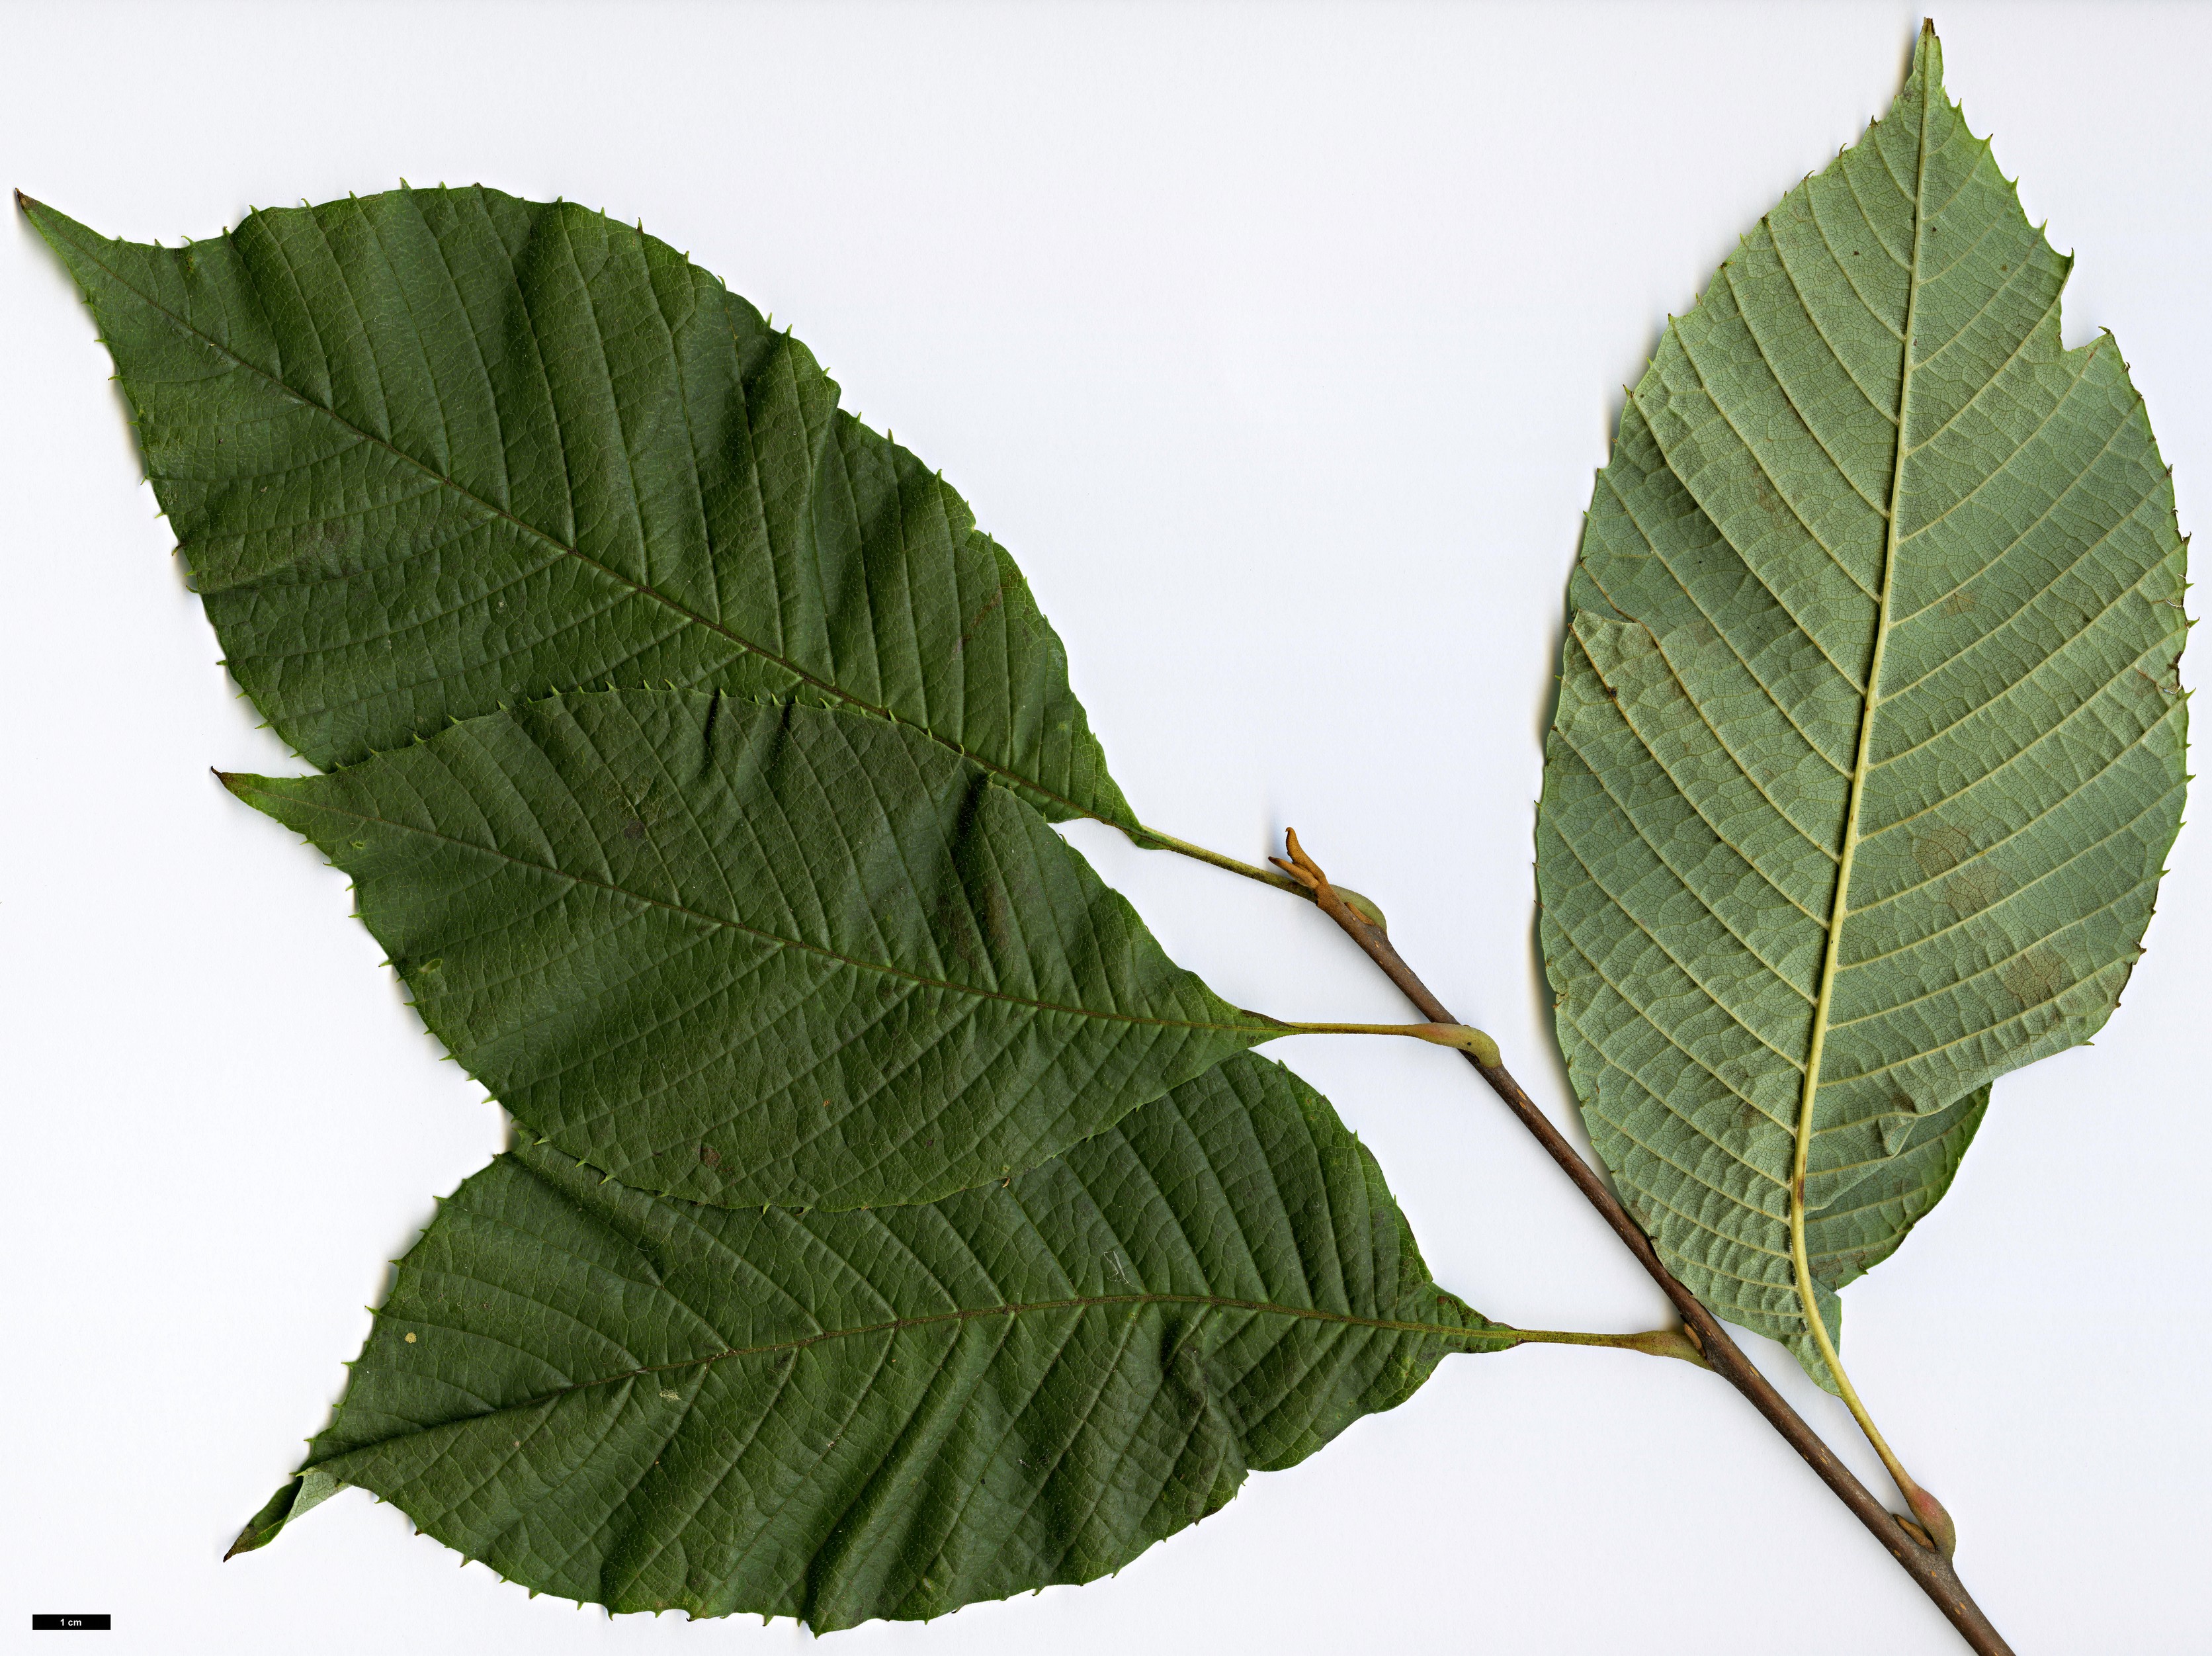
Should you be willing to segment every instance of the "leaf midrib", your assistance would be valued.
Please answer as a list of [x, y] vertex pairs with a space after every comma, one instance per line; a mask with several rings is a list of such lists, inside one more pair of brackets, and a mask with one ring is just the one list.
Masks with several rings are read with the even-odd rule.
[[1900, 350], [1899, 399], [1881, 588], [1820, 983], [1814, 1002], [1794, 1145], [1789, 1210], [1790, 1253], [1802, 1319], [1840, 1385], [1845, 1385], [1820, 1316], [1808, 1251], [1805, 1188], [1833, 987], [1837, 980], [1843, 929], [1850, 911], [1850, 892], [1876, 715], [1882, 702], [1881, 679], [1899, 549], [1901, 498], [1906, 464], [1918, 446], [1909, 445], [1911, 396], [1916, 366], [1914, 350], [1927, 219], [1926, 192], [1929, 109], [1941, 91], [1923, 64], [1917, 69], [1921, 97], [1913, 197], [1913, 239]]
[[[1115, 1295], [1082, 1296], [955, 1309], [817, 1332], [660, 1364], [642, 1366], [558, 1387], [514, 1403], [406, 1430], [349, 1447], [324, 1461], [302, 1465], [302, 1473], [435, 1430], [541, 1407], [592, 1388], [691, 1368], [702, 1368], [728, 1359], [799, 1350], [842, 1338], [899, 1333], [915, 1328], [995, 1317], [1013, 1317], [1059, 1311], [1157, 1305], [1187, 1305], [1435, 1337], [1504, 1340], [1509, 1346], [1519, 1343], [1518, 1330], [1492, 1323], [1478, 1329], [1376, 1318], [1217, 1295], [1146, 1293]], [[404, 1318], [388, 1309], [379, 1314], [429, 1330], [442, 1326], [421, 1318]], [[447, 1329], [449, 1333], [469, 1335], [471, 1330]]]
[[1028, 776], [974, 752], [927, 726], [904, 720], [890, 709], [873, 703], [810, 673], [781, 654], [690, 608], [653, 586], [635, 580], [483, 496], [447, 473], [385, 438], [362, 427], [191, 324], [142, 289], [81, 241], [71, 236], [72, 242], [116, 284], [177, 328], [360, 439], [386, 450], [470, 502], [629, 591], [660, 604], [689, 622], [710, 630], [817, 691], [870, 715], [920, 730], [929, 739], [994, 774], [1028, 789], [1082, 818], [1097, 819], [1097, 813]]
[[852, 958], [827, 948], [637, 892], [626, 886], [541, 863], [441, 832], [280, 791], [252, 787], [256, 780], [236, 773], [217, 773], [227, 787], [243, 796], [253, 793], [289, 805], [445, 843], [470, 852], [581, 886], [592, 886], [709, 925], [738, 932], [776, 947], [816, 955], [855, 970], [872, 971], [926, 987], [1050, 1013], [1139, 1026], [1276, 1037], [1286, 1032], [1286, 1026], [1273, 1020], [1246, 1025], [1164, 1019], [1042, 1001], [917, 973], [889, 964]]

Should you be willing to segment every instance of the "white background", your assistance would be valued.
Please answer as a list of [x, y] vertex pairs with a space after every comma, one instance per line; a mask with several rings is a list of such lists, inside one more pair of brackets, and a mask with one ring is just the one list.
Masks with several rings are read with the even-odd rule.
[[[1030, 577], [1126, 791], [1159, 827], [1255, 858], [1288, 822], [1336, 876], [1382, 902], [1406, 954], [1566, 1117], [1532, 941], [1531, 818], [1566, 570], [1624, 383], [1745, 228], [1893, 96], [1918, 15], [1897, 3], [1809, 8], [265, 8], [24, 5], [0, 15], [0, 178], [115, 235], [210, 235], [247, 208], [446, 180], [599, 205], [674, 240], [811, 344], [860, 412], [943, 468]], [[0, 234], [0, 1072], [6, 1096], [0, 1283], [0, 1634], [14, 1649], [34, 1609], [112, 1611], [112, 1652], [788, 1650], [809, 1637], [788, 1623], [698, 1628], [528, 1598], [351, 1490], [250, 1558], [216, 1562], [323, 1421], [395, 1257], [445, 1193], [502, 1144], [502, 1117], [422, 1033], [332, 870], [213, 783], [207, 767], [300, 769], [234, 695], [141, 474], [104, 353], [60, 269], [19, 218]], [[1725, 1385], [1687, 1367], [1610, 1352], [1528, 1349], [1447, 1363], [1418, 1396], [1101, 1584], [839, 1636], [839, 1652], [1954, 1652], [1956, 1640], [1891, 1562]], [[2205, 1011], [2212, 989], [2212, 844], [2185, 830], [2136, 980], [2100, 1041], [2006, 1080], [1952, 1194], [1894, 1260], [1846, 1294], [1852, 1371], [1909, 1463], [1958, 1517], [1966, 1579], [2022, 1653], [2203, 1651], [2209, 1489]], [[2203, 119], [2212, 12], [1945, 3], [1950, 84], [2059, 247], [2079, 250], [2065, 336], [2116, 331], [2174, 467], [2185, 530], [2212, 503], [2212, 125]], [[1324, 1089], [1380, 1155], [1439, 1279], [1507, 1322], [1628, 1330], [1663, 1321], [1658, 1294], [1452, 1056], [1408, 1043], [1308, 1038], [1273, 1049]], [[1303, 904], [1091, 830], [1072, 836], [1224, 995], [1293, 1018], [1398, 1019], [1405, 1009], [1352, 948]], [[1764, 1346], [1784, 1389], [1844, 1448], [1850, 1421]]]

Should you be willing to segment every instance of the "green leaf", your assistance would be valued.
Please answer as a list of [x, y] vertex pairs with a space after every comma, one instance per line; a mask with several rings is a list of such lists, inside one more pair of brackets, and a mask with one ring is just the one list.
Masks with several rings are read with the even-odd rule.
[[639, 1187], [729, 1205], [794, 1203], [836, 1209], [933, 1199], [1040, 1163], [1231, 1054], [1285, 1032], [1274, 1020], [1230, 1007], [1168, 959], [1131, 909], [1032, 811], [987, 773], [908, 728], [831, 710], [673, 691], [620, 691], [555, 697], [454, 726], [426, 742], [320, 776], [225, 778], [234, 792], [311, 839], [356, 880], [362, 917], [390, 955], [429, 1027], [513, 1114], [572, 1155]]
[[240, 1551], [267, 1543], [288, 1519], [343, 1485], [359, 1485], [400, 1506], [422, 1530], [532, 1589], [622, 1610], [793, 1615], [824, 1631], [875, 1617], [927, 1618], [970, 1602], [1105, 1574], [1229, 1501], [1249, 1471], [1294, 1465], [1364, 1415], [1402, 1403], [1448, 1352], [1504, 1350], [1516, 1339], [1435, 1287], [1374, 1161], [1319, 1095], [1274, 1064], [1237, 1056], [1012, 1183], [924, 1206], [831, 1215], [698, 1207], [605, 1182], [544, 1148], [514, 1150], [465, 1183], [404, 1260], [336, 1416], [302, 1470], [240, 1537]]
[[836, 409], [837, 390], [805, 348], [663, 242], [584, 209], [471, 189], [413, 190], [252, 215], [227, 235], [174, 249], [106, 240], [35, 201], [24, 207], [88, 295], [134, 412], [149, 476], [238, 682], [283, 738], [319, 768], [349, 764], [512, 702], [568, 688], [673, 685], [843, 707], [909, 724], [992, 770], [1054, 819], [1088, 815], [1135, 826], [1067, 682], [1065, 653], [1015, 566], [951, 490], [908, 452]]
[[2185, 561], [2166, 469], [2113, 340], [2062, 348], [2058, 300], [2068, 271], [1942, 88], [1941, 47], [1928, 32], [1890, 114], [1761, 221], [1687, 315], [1673, 320], [1625, 409], [1610, 461], [1598, 479], [1570, 594], [1570, 624], [1538, 831], [1543, 943], [1569, 1068], [1597, 1148], [1670, 1266], [1720, 1314], [1789, 1342], [1817, 1379], [1833, 1384], [1802, 1305], [1811, 1297], [1833, 1337], [1837, 1286], [1887, 1254], [1946, 1189], [1996, 1075], [2087, 1038], [2108, 1017], [2134, 961], [2183, 805], [2185, 712], [2178, 679]]

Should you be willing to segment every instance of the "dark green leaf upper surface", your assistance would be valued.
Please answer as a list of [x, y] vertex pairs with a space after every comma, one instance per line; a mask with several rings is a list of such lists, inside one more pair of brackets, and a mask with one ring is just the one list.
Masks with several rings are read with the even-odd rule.
[[426, 741], [319, 777], [227, 777], [238, 794], [310, 838], [356, 880], [362, 916], [389, 953], [433, 1032], [514, 1115], [568, 1153], [634, 1185], [715, 1202], [856, 1206], [931, 1199], [1036, 1165], [1229, 1055], [1282, 1032], [1280, 1024], [1229, 1006], [1167, 959], [1126, 902], [1016, 795], [912, 728], [837, 711], [678, 691], [625, 691], [564, 695], [463, 722]]
[[653, 1196], [601, 1178], [543, 1148], [511, 1152], [465, 1184], [404, 1261], [332, 1425], [313, 1441], [305, 1473], [240, 1539], [250, 1548], [335, 1487], [358, 1484], [398, 1504], [425, 1531], [528, 1587], [622, 1610], [792, 1615], [826, 1630], [876, 1617], [927, 1618], [969, 1602], [1104, 1574], [1229, 1501], [1249, 1471], [1293, 1465], [1362, 1416], [1404, 1401], [1449, 1351], [1505, 1349], [1514, 1339], [1435, 1287], [1374, 1162], [1318, 1094], [1271, 1062], [1243, 1056], [1176, 1089], [1060, 1158], [1012, 1181], [931, 1205], [846, 1214], [735, 1211]]
[[514, 701], [571, 688], [668, 685], [836, 704], [908, 722], [989, 768], [1054, 819], [1085, 815], [1134, 825], [1067, 682], [1065, 653], [1009, 557], [981, 532], [961, 499], [910, 454], [836, 409], [837, 391], [806, 350], [663, 242], [574, 204], [529, 203], [475, 188], [413, 190], [252, 215], [228, 235], [175, 249], [109, 240], [35, 202], [26, 209], [87, 293], [136, 416], [149, 475], [238, 680], [280, 734], [318, 767], [345, 764]]
[[1929, 33], [1890, 114], [1758, 225], [1688, 314], [1674, 320], [1627, 404], [1580, 546], [1538, 834], [1543, 943], [1568, 1063], [1597, 1148], [1672, 1268], [1720, 1313], [1792, 1342], [1820, 1377], [1790, 1264], [1790, 1184], [1802, 1146], [1805, 1240], [1824, 1322], [1837, 1315], [1832, 1288], [1888, 1253], [1946, 1188], [1997, 1075], [2087, 1038], [2106, 1021], [2135, 959], [2183, 803], [2185, 712], [2178, 679], [2185, 560], [2167, 472], [2113, 340], [2063, 349], [2058, 305], [2067, 271], [1942, 88], [1940, 47]]

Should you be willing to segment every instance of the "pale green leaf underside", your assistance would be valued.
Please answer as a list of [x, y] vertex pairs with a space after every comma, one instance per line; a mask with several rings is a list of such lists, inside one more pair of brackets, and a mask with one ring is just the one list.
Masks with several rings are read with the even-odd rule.
[[911, 728], [829, 709], [675, 691], [619, 691], [559, 696], [453, 726], [428, 741], [317, 777], [227, 777], [234, 791], [312, 840], [356, 880], [361, 916], [389, 953], [430, 1029], [514, 1116], [572, 1155], [641, 1188], [732, 1205], [789, 1203], [837, 1209], [933, 1199], [1038, 1164], [1229, 1055], [1283, 1032], [1279, 1023], [1228, 1006], [1166, 957], [1126, 902], [1015, 795]]
[[177, 250], [106, 240], [39, 203], [26, 209], [88, 295], [134, 412], [149, 476], [238, 681], [281, 735], [319, 768], [349, 764], [516, 700], [573, 688], [669, 685], [835, 704], [908, 723], [991, 769], [1054, 819], [1087, 815], [1134, 825], [1067, 681], [1065, 653], [1017, 569], [954, 492], [907, 451], [836, 409], [837, 389], [804, 347], [662, 241], [570, 204], [533, 204], [478, 188], [412, 190], [251, 215], [229, 234]]
[[313, 1441], [305, 1470], [240, 1537], [242, 1549], [265, 1543], [289, 1517], [340, 1485], [358, 1485], [399, 1505], [424, 1531], [529, 1587], [618, 1610], [793, 1615], [823, 1630], [878, 1617], [927, 1618], [969, 1602], [1105, 1574], [1229, 1501], [1248, 1472], [1295, 1464], [1360, 1416], [1403, 1402], [1448, 1352], [1505, 1349], [1514, 1339], [1434, 1286], [1376, 1166], [1321, 1097], [1280, 1068], [1249, 1056], [1233, 1059], [1007, 1186], [968, 1192], [935, 1205], [834, 1215], [703, 1208], [606, 1183], [543, 1148], [513, 1151], [464, 1184], [403, 1262], [332, 1425]]
[[2113, 341], [2062, 349], [2058, 298], [2069, 265], [2023, 217], [2014, 192], [1941, 88], [1940, 49], [1929, 35], [1891, 113], [1760, 222], [1688, 314], [1673, 320], [1628, 403], [1585, 524], [1538, 829], [1543, 941], [1567, 1062], [1598, 1150], [1671, 1267], [1722, 1315], [1794, 1343], [1817, 1374], [1788, 1257], [1788, 1186], [1816, 1027], [1823, 1038], [1808, 1122], [1808, 1239], [1821, 1297], [1887, 1254], [1947, 1187], [1996, 1075], [2087, 1038], [2107, 1019], [2135, 959], [2183, 803], [2185, 710], [2177, 678], [2185, 557], [2166, 468]]

